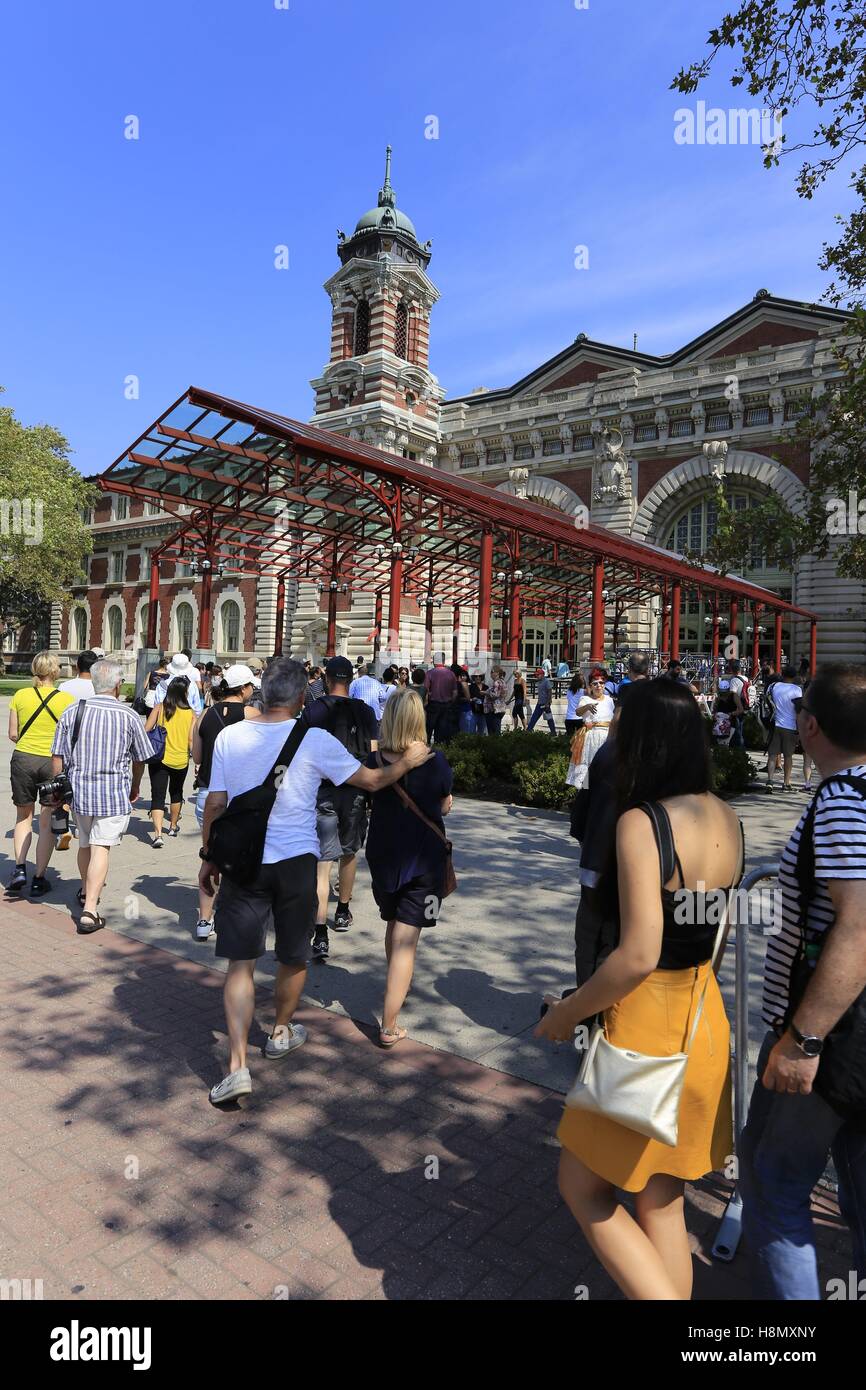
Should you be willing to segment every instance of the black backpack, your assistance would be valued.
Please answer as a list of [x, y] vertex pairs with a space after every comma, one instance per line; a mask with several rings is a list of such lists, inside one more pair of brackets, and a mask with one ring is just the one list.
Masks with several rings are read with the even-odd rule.
[[329, 717], [325, 729], [340, 742], [353, 757], [363, 763], [371, 751], [371, 739], [368, 726], [369, 722], [366, 716], [369, 708], [364, 701], [355, 698], [327, 695], [319, 698], [329, 711]]
[[262, 865], [268, 822], [279, 788], [291, 762], [307, 731], [306, 723], [297, 719], [276, 760], [262, 783], [232, 798], [220, 816], [211, 824], [207, 854], [208, 860], [213, 863], [237, 885], [246, 886], [254, 881]]
[[[866, 1133], [866, 988], [855, 999], [826, 1037], [813, 1087], [834, 1110], [857, 1129]], [[810, 941], [806, 922], [808, 905], [816, 887], [813, 830], [818, 795], [823, 788], [835, 781], [853, 787], [866, 801], [866, 778], [843, 774], [837, 774], [822, 780], [803, 822], [795, 871], [800, 895], [800, 950], [792, 965], [789, 990], [790, 1002], [784, 1022], [789, 1025], [815, 972], [809, 963], [808, 948], [823, 946], [833, 926]]]

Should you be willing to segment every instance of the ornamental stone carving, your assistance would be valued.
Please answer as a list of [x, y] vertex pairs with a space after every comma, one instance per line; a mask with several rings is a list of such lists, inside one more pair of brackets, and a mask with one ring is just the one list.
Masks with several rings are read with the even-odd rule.
[[710, 473], [717, 481], [721, 481], [725, 476], [726, 464], [729, 446], [727, 441], [721, 440], [713, 440], [703, 444], [703, 453], [708, 462]]
[[513, 486], [514, 490], [513, 494], [516, 498], [523, 499], [527, 499], [527, 487], [530, 471], [528, 467], [515, 467], [510, 469], [508, 474], [509, 480]]
[[628, 458], [624, 448], [623, 434], [617, 429], [607, 429], [603, 432], [596, 467], [596, 485], [594, 491], [594, 501], [626, 498], [628, 490], [628, 481], [630, 473]]

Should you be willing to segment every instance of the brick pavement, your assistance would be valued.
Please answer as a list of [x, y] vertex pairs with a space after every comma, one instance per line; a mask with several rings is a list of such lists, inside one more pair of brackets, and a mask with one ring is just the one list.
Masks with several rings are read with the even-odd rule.
[[[298, 1016], [310, 1029], [309, 1043], [284, 1061], [272, 1063], [252, 1052], [253, 1097], [222, 1112], [208, 1104], [206, 1090], [222, 1074], [225, 1049], [220, 973], [106, 929], [92, 938], [77, 938], [72, 922], [42, 903], [0, 904], [0, 1061], [7, 1102], [0, 1113], [0, 1278], [42, 1278], [45, 1298], [568, 1300], [584, 1285], [590, 1299], [618, 1298], [556, 1194], [556, 1124], [562, 1097], [543, 1088], [410, 1040], [389, 1054], [374, 1046], [367, 1027], [327, 1009], [306, 1009]], [[748, 1298], [744, 1259], [718, 1266], [706, 1255], [728, 1186], [716, 1176], [688, 1189], [688, 1220], [696, 1255], [696, 1298]], [[820, 1245], [825, 1276], [848, 1271], [847, 1239], [831, 1200], [821, 1199]], [[271, 1013], [269, 990], [261, 990], [251, 1044], [261, 1046]]]

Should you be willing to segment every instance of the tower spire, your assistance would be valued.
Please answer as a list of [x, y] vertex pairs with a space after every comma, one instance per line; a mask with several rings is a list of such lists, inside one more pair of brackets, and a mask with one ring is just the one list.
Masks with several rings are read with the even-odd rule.
[[390, 180], [392, 148], [389, 144], [386, 148], [385, 176], [383, 187], [379, 192], [378, 197], [378, 206], [385, 206], [394, 207], [396, 204], [396, 196]]

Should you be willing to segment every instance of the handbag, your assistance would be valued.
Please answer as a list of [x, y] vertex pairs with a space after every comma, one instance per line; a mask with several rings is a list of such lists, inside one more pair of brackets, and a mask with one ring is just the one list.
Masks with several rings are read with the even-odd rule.
[[149, 761], [154, 762], [161, 761], [165, 750], [167, 735], [164, 719], [160, 711], [157, 717], [157, 722], [152, 729], [146, 733], [153, 752]]
[[[402, 800], [404, 805], [408, 808], [434, 832], [444, 845], [446, 850], [442, 895], [443, 899], [454, 893], [457, 888], [457, 880], [453, 865], [452, 842], [446, 837], [441, 829], [423, 813], [413, 800], [399, 783], [393, 783], [392, 788]], [[379, 767], [385, 766], [378, 750], [376, 756]]]
[[[726, 932], [730, 907], [730, 888], [716, 934], [711, 962], [685, 1048], [682, 1052], [663, 1057], [650, 1056], [616, 1046], [607, 1039], [605, 1021], [595, 1024], [575, 1082], [565, 1099], [566, 1106], [596, 1114], [670, 1147], [675, 1147], [678, 1141], [678, 1118], [689, 1052], [701, 1018], [711, 975], [715, 967]], [[662, 885], [673, 875], [666, 871], [665, 855], [660, 841]], [[658, 841], [664, 826], [651, 814]], [[667, 838], [671, 828], [667, 823]]]
[[246, 886], [253, 882], [261, 870], [269, 817], [284, 777], [307, 731], [307, 725], [297, 719], [278, 756], [262, 783], [232, 798], [220, 816], [212, 823], [206, 853], [207, 859], [239, 886]]

